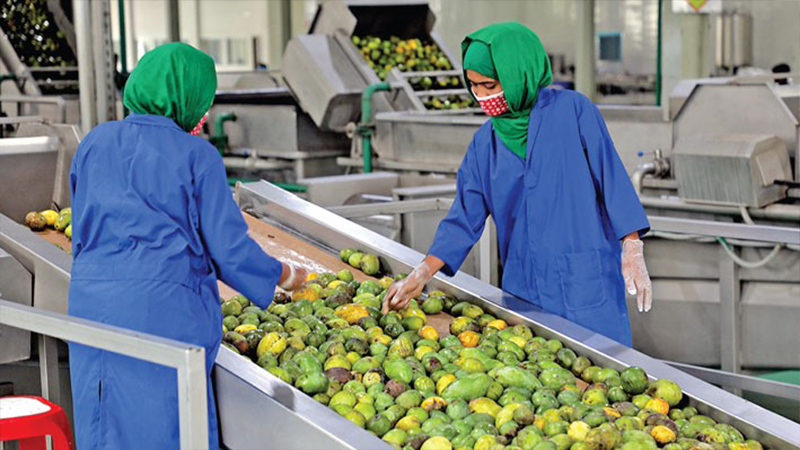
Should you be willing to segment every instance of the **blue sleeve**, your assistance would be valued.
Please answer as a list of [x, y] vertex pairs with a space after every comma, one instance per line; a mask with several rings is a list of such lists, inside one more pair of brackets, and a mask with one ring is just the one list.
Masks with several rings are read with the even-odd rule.
[[651, 228], [644, 210], [610, 136], [600, 112], [594, 104], [584, 97], [582, 103], [578, 108], [578, 117], [581, 139], [594, 183], [599, 189], [600, 195], [613, 230], [618, 240], [637, 230], [641, 236]]
[[282, 263], [265, 253], [259, 245], [247, 235], [248, 227], [230, 192], [223, 162], [219, 160], [197, 177], [195, 194], [198, 207], [200, 233], [202, 238], [220, 279], [262, 308], [266, 308], [271, 302], [282, 272]]
[[453, 276], [460, 267], [474, 245], [482, 234], [489, 211], [484, 198], [481, 180], [481, 173], [478, 168], [473, 141], [457, 173], [457, 194], [448, 214], [440, 223], [433, 241], [428, 253], [437, 257], [445, 263], [442, 272], [449, 276]]

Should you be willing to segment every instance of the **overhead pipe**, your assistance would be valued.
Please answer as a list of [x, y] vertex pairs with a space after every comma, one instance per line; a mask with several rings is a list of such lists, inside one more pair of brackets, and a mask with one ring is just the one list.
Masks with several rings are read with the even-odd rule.
[[[727, 215], [741, 217], [741, 212], [738, 206], [709, 205], [711, 204], [689, 203], [678, 198], [670, 199], [640, 196], [640, 200], [643, 206], [650, 208], [656, 208], [713, 214]], [[800, 207], [795, 205], [773, 204], [762, 208], [746, 208], [749, 215], [754, 218], [794, 222], [800, 222]]]
[[388, 82], [379, 82], [371, 85], [366, 88], [362, 94], [361, 107], [361, 122], [356, 129], [360, 135], [362, 140], [363, 168], [363, 173], [371, 173], [373, 169], [372, 160], [372, 142], [371, 138], [374, 133], [375, 126], [372, 120], [372, 99], [375, 93], [379, 91], [388, 91], [392, 88]]

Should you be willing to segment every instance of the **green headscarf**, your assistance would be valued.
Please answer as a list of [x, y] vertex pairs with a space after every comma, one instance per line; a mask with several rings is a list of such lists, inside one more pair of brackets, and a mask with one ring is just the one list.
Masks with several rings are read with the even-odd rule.
[[145, 54], [132, 72], [125, 86], [123, 102], [126, 107], [135, 113], [168, 116], [187, 132], [194, 128], [213, 103], [217, 85], [216, 71], [213, 58], [187, 44], [181, 43], [169, 43], [160, 46]]
[[526, 158], [529, 117], [540, 90], [551, 83], [552, 77], [549, 59], [537, 35], [526, 26], [515, 22], [508, 22], [489, 25], [470, 34], [462, 41], [462, 52], [464, 70], [472, 70], [486, 76], [499, 80], [511, 111], [491, 118], [495, 130], [504, 144], [522, 159]]

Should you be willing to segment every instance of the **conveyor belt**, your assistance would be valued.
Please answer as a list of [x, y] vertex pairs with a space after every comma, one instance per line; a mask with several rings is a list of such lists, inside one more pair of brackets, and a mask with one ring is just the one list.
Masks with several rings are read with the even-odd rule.
[[[331, 272], [335, 273], [343, 269], [350, 269], [356, 280], [363, 281], [376, 278], [371, 277], [341, 261], [337, 256], [323, 250], [275, 226], [258, 219], [246, 213], [242, 213], [248, 225], [250, 236], [269, 254], [279, 259], [301, 266], [311, 272]], [[68, 252], [72, 252], [72, 242], [62, 233], [51, 229], [35, 233], [47, 241]], [[453, 318], [444, 312], [434, 315], [428, 315], [428, 324], [436, 328], [441, 337], [449, 335], [449, 325]], [[219, 290], [221, 298], [228, 298], [237, 294], [236, 290], [219, 281]]]

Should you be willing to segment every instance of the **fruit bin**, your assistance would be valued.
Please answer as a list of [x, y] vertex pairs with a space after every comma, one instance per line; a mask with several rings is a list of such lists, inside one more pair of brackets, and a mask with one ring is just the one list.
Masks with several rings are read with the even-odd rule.
[[[720, 422], [734, 425], [749, 438], [757, 439], [770, 448], [800, 448], [800, 426], [724, 391], [560, 318], [546, 313], [469, 276], [459, 274], [452, 278], [438, 277], [428, 285], [428, 290], [438, 289], [478, 305], [488, 312], [512, 325], [521, 323], [531, 327], [537, 336], [558, 339], [581, 355], [589, 357], [595, 364], [620, 370], [633, 365], [644, 368], [651, 377], [673, 379], [680, 385], [691, 406]], [[215, 373], [217, 399], [221, 418], [223, 443], [229, 448], [248, 448], [268, 439], [275, 440], [274, 429], [298, 430], [275, 444], [283, 448], [387, 448], [368, 432], [352, 425], [345, 419], [300, 391], [270, 375], [256, 365], [226, 349], [221, 349]], [[312, 259], [323, 257], [334, 263], [338, 249], [353, 247], [379, 256], [384, 270], [391, 273], [407, 272], [421, 259], [422, 255], [265, 183], [249, 183], [237, 186], [237, 199], [242, 209], [286, 234], [309, 245], [314, 249], [303, 250], [291, 243], [292, 248]], [[332, 270], [345, 266], [339, 262], [326, 268]], [[305, 436], [302, 443], [293, 437], [298, 435]]]
[[[295, 37], [288, 44], [284, 54], [282, 70], [286, 83], [304, 110], [309, 114], [316, 125], [324, 129], [342, 132], [347, 124], [358, 120], [361, 106], [361, 94], [367, 86], [385, 80], [392, 86], [392, 91], [377, 93], [373, 98], [374, 110], [378, 112], [411, 110], [424, 112], [434, 107], [433, 100], [441, 97], [441, 105], [437, 102], [436, 109], [445, 107], [444, 98], [451, 100], [467, 108], [446, 110], [460, 113], [477, 111], [463, 84], [460, 58], [450, 52], [432, 30], [435, 18], [426, 0], [330, 0], [320, 4], [307, 35]], [[384, 41], [395, 38], [429, 43], [438, 47], [443, 64], [419, 68], [406, 68], [399, 65], [376, 67], [374, 62], [368, 60], [355, 43], [367, 37]], [[459, 78], [460, 84], [438, 91], [422, 82], [424, 78], [431, 75], [445, 79]]]

